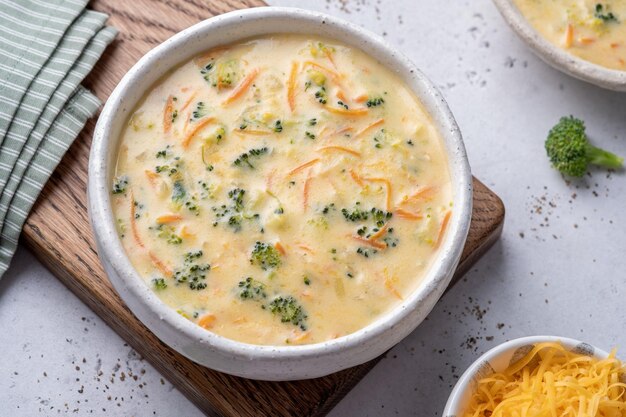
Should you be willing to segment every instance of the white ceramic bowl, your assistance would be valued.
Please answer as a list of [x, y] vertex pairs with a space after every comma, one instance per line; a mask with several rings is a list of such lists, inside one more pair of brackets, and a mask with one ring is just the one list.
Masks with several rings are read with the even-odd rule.
[[532, 336], [512, 340], [499, 345], [490, 350], [477, 359], [463, 374], [455, 386], [448, 400], [443, 413], [443, 417], [462, 417], [473, 391], [477, 380], [496, 372], [503, 372], [511, 363], [520, 359], [533, 348], [535, 344], [543, 342], [560, 342], [567, 350], [601, 359], [608, 357], [608, 353], [589, 344], [574, 339], [554, 336]]
[[[470, 170], [459, 129], [445, 101], [436, 89], [413, 64], [378, 37], [353, 24], [319, 13], [289, 8], [254, 8], [225, 14], [199, 23], [177, 34], [145, 55], [123, 78], [108, 100], [97, 123], [90, 155], [88, 192], [90, 216], [101, 260], [112, 284], [134, 314], [164, 342], [187, 357], [210, 368], [239, 376], [268, 380], [288, 380], [318, 377], [363, 363], [380, 355], [409, 334], [429, 313], [449, 283], [460, 257], [468, 231], [471, 215], [472, 191]], [[452, 181], [454, 209], [448, 232], [435, 261], [419, 288], [398, 307], [373, 323], [354, 333], [328, 342], [299, 346], [259, 346], [237, 342], [209, 332], [182, 317], [163, 303], [143, 281], [134, 269], [123, 248], [117, 233], [111, 208], [110, 189], [121, 130], [137, 103], [158, 79], [175, 66], [208, 49], [252, 37], [272, 33], [297, 33], [330, 37], [363, 50], [396, 72], [420, 99], [431, 116], [445, 143]]]
[[535, 30], [519, 10], [515, 4], [514, 0], [493, 0], [505, 20], [523, 41], [527, 43], [538, 56], [547, 63], [557, 69], [576, 78], [610, 90], [621, 91], [626, 91], [626, 71], [622, 71], [606, 68], [582, 59], [551, 43]]

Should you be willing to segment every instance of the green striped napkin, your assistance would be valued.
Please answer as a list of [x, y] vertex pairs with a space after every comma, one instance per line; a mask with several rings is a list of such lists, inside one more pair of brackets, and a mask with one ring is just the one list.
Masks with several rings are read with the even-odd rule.
[[0, 276], [6, 271], [17, 247], [18, 238], [27, 216], [43, 187], [67, 150], [89, 118], [96, 113], [101, 103], [95, 96], [79, 85], [94, 66], [106, 47], [115, 38], [116, 30], [105, 26], [107, 15], [85, 9], [88, 0], [0, 0]]

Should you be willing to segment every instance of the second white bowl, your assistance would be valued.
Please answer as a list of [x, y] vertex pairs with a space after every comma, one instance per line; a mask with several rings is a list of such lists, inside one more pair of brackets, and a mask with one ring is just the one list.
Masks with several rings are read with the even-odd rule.
[[536, 31], [516, 6], [514, 0], [493, 0], [504, 19], [523, 41], [528, 44], [541, 59], [553, 67], [573, 77], [607, 89], [618, 91], [626, 91], [626, 71], [622, 71], [606, 68], [582, 59], [573, 55], [553, 44]]

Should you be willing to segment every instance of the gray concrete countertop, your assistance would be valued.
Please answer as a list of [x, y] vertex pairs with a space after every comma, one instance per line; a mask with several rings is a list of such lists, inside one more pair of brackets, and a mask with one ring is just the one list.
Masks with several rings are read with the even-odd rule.
[[[270, 4], [307, 7], [340, 16], [378, 33], [407, 54], [442, 89], [462, 129], [474, 174], [502, 197], [508, 210], [504, 234], [497, 244], [437, 306], [425, 322], [396, 348], [334, 409], [330, 416], [440, 416], [452, 386], [465, 368], [483, 352], [505, 340], [527, 335], [550, 334], [580, 338], [605, 349], [618, 346], [626, 359], [626, 309], [624, 302], [626, 232], [626, 184], [624, 172], [593, 171], [581, 181], [567, 182], [549, 166], [542, 143], [548, 130], [563, 115], [573, 114], [585, 119], [593, 143], [626, 156], [626, 94], [611, 93], [572, 79], [545, 65], [509, 30], [489, 0], [458, 1], [422, 0], [270, 0]], [[56, 415], [165, 416], [201, 416], [200, 412], [51, 275], [25, 250], [21, 248], [10, 270], [0, 282], [0, 415], [23, 417]]]

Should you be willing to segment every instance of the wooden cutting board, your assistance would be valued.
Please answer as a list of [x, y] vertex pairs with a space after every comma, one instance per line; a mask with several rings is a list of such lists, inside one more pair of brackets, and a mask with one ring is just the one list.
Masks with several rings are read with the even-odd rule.
[[[68, 287], [206, 414], [234, 417], [271, 416], [323, 416], [377, 363], [378, 358], [365, 364], [316, 380], [285, 382], [261, 382], [231, 376], [213, 371], [191, 362], [165, 345], [135, 318], [112, 288], [98, 260], [87, 216], [86, 189], [88, 156], [95, 120], [91, 120], [63, 160], [44, 190], [26, 223], [23, 239], [41, 261]], [[175, 33], [199, 21], [231, 10], [264, 5], [261, 0], [173, 0], [165, 1], [135, 0], [130, 1], [108, 0], [91, 1], [90, 8], [110, 14], [110, 24], [121, 30], [117, 39], [97, 65], [85, 84], [104, 101], [127, 70], [146, 52]], [[504, 208], [501, 200], [478, 180], [474, 180], [474, 208], [470, 232], [454, 282], [473, 264], [500, 235], [504, 218]]]

